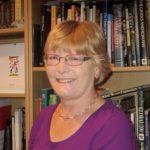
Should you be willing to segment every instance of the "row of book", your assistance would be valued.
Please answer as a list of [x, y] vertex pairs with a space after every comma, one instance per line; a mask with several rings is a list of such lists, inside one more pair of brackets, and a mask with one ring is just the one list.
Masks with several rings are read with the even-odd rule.
[[25, 128], [24, 123], [24, 108], [19, 108], [15, 109], [14, 115], [12, 115], [11, 110], [12, 106], [11, 105], [10, 100], [0, 100], [0, 150], [24, 150], [25, 148], [25, 143], [24, 132]]
[[106, 91], [102, 92], [102, 96], [106, 99], [111, 99], [115, 105], [122, 109], [132, 121], [135, 132], [139, 141], [139, 144], [140, 150], [150, 150], [150, 86], [149, 84], [147, 85], [143, 85], [141, 86], [128, 89], [125, 89], [121, 91], [113, 92], [115, 93], [110, 93], [109, 90], [104, 90]]
[[22, 0], [1, 0], [0, 3], [0, 28], [4, 28], [17, 27], [17, 22], [19, 23], [23, 19], [24, 13], [24, 8], [23, 10], [24, 4], [23, 5], [24, 1]]
[[33, 61], [34, 59], [33, 66], [44, 66], [43, 59], [43, 48], [49, 31], [57, 24], [65, 20], [74, 20], [81, 21], [86, 20], [96, 22], [100, 27], [104, 33], [106, 40], [107, 51], [110, 59], [110, 62], [116, 66], [144, 66], [149, 65], [149, 54], [147, 46], [147, 20], [146, 16], [147, 16], [148, 1], [144, 0], [132, 0], [134, 1], [125, 0], [117, 2], [109, 1], [111, 2], [105, 1], [98, 1], [92, 0], [94, 1], [80, 1], [76, 2], [72, 1], [73, 2], [50, 1], [46, 3], [41, 6], [41, 24], [35, 24], [33, 27], [33, 36], [34, 56]]

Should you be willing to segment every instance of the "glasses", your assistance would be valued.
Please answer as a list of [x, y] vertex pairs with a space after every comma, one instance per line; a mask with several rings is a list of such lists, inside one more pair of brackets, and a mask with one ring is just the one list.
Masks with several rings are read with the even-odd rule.
[[77, 66], [82, 65], [83, 62], [88, 60], [92, 58], [90, 57], [79, 55], [74, 55], [76, 54], [70, 55], [68, 55], [64, 57], [60, 57], [59, 55], [53, 54], [47, 54], [49, 55], [45, 55], [44, 58], [45, 64], [49, 66], [54, 66], [58, 64], [59, 64], [59, 63], [62, 58], [64, 59], [66, 64], [72, 66]]

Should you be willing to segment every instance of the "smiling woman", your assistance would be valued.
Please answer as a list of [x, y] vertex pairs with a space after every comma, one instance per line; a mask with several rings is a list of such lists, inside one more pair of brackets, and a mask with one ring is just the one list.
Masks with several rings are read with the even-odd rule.
[[110, 102], [97, 95], [95, 87], [98, 83], [100, 85], [109, 78], [111, 71], [106, 50], [104, 37], [98, 25], [94, 23], [85, 21], [84, 22], [70, 21], [66, 21], [57, 25], [49, 34], [45, 46], [45, 53], [44, 60], [48, 78], [53, 88], [60, 98], [60, 103], [53, 106], [49, 106], [42, 111], [39, 117], [33, 126], [30, 137], [29, 146], [29, 150], [105, 150], [138, 150], [137, 143], [131, 123], [124, 113]]

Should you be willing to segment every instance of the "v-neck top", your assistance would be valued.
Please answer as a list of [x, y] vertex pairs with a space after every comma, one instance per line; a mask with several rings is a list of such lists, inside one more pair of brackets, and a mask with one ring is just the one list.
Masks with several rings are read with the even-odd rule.
[[139, 150], [137, 142], [137, 139], [134, 132], [132, 124], [128, 117], [124, 114], [124, 112], [115, 106], [111, 101], [107, 100], [100, 108], [91, 115], [75, 133], [68, 138], [62, 141], [56, 142], [52, 142], [49, 135], [50, 131], [50, 127], [52, 116], [54, 112], [57, 107], [57, 105], [49, 106], [47, 108], [43, 109], [33, 126], [30, 134], [29, 145], [29, 150]]

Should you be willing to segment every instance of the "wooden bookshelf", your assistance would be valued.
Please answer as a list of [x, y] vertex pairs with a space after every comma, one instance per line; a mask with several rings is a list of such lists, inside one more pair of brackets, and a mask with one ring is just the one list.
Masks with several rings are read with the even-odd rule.
[[0, 97], [3, 98], [7, 97], [8, 98], [25, 98], [25, 94], [14, 93], [10, 94], [12, 93], [0, 93]]
[[112, 71], [115, 72], [137, 72], [146, 71], [150, 71], [150, 66], [140, 66], [136, 67], [112, 67]]
[[[20, 8], [24, 10], [24, 27], [6, 28], [0, 29], [0, 44], [9, 43], [18, 43], [23, 42], [24, 44], [24, 49], [25, 67], [25, 93], [21, 93], [16, 91], [13, 93], [12, 93], [8, 91], [8, 93], [4, 92], [5, 93], [0, 93], [0, 99], [4, 100], [6, 99], [10, 99], [12, 106], [12, 115], [14, 115], [14, 112], [16, 108], [24, 107], [25, 109], [26, 116], [25, 119], [25, 132], [26, 146], [28, 142], [28, 139], [31, 126], [29, 126], [30, 119], [31, 113], [29, 110], [30, 104], [28, 103], [29, 101], [29, 94], [30, 90], [27, 90], [27, 86], [29, 82], [29, 76], [28, 78], [29, 72], [28, 73], [29, 64], [28, 59], [29, 41], [28, 32], [29, 32], [28, 19], [28, 6], [29, 0], [23, 0], [24, 4], [23, 7], [25, 8]], [[1, 78], [3, 78], [2, 76]], [[27, 150], [27, 146], [26, 147]], [[31, 14], [30, 15], [31, 17]]]
[[[150, 71], [150, 66], [140, 66], [136, 67], [112, 67], [112, 71], [115, 72], [137, 72], [146, 71]], [[45, 71], [45, 67], [33, 67], [33, 71], [36, 72], [41, 71]]]
[[[28, 121], [26, 135], [27, 133], [27, 140], [29, 137], [29, 133], [33, 123], [33, 116], [34, 100], [39, 96], [41, 88], [50, 86], [47, 78], [46, 73], [45, 67], [33, 67], [32, 63], [33, 61], [33, 34], [33, 24], [40, 24], [41, 18], [40, 13], [41, 5], [47, 1], [45, 0], [39, 0], [38, 3], [36, 1], [32, 0], [33, 1], [27, 0], [27, 5], [26, 5], [28, 12], [25, 14], [28, 19], [27, 29], [25, 29], [26, 37], [27, 44], [26, 45], [27, 50], [28, 49], [29, 53], [27, 54], [28, 56], [29, 57], [25, 60], [28, 62], [27, 67], [27, 81], [26, 79], [27, 85], [26, 106], [27, 116], [28, 114], [26, 121]], [[116, 67], [112, 66], [113, 75], [112, 76], [108, 82], [103, 87], [107, 87], [113, 91], [116, 91], [146, 84], [150, 83], [150, 66], [146, 66], [128, 67]], [[3, 33], [7, 33], [7, 29], [5, 32], [2, 28], [3, 32], [2, 30]], [[148, 35], [150, 35], [150, 33], [148, 30]], [[150, 14], [149, 13], [149, 17], [150, 18]], [[15, 31], [11, 31], [12, 33]], [[0, 32], [1, 34], [1, 29]], [[149, 41], [148, 44], [150, 43]], [[150, 19], [149, 20], [150, 23]]]
[[2, 35], [6, 34], [10, 34], [8, 35], [13, 34], [25, 33], [24, 32], [24, 28], [8, 28], [4, 29], [0, 29], [0, 34], [4, 34]]

